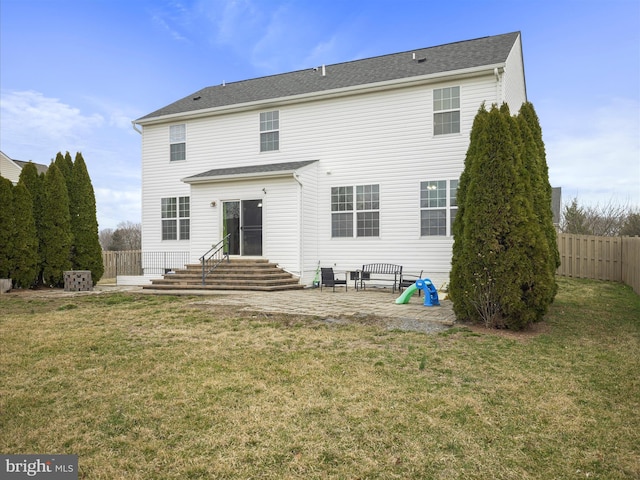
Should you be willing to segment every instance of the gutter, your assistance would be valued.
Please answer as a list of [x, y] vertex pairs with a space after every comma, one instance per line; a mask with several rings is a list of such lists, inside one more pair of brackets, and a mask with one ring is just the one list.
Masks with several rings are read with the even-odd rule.
[[264, 172], [256, 172], [240, 174], [220, 175], [214, 176], [193, 178], [187, 177], [180, 179], [180, 181], [189, 184], [219, 183], [233, 181], [239, 181], [249, 179], [278, 178], [295, 176], [295, 171], [290, 170], [288, 171]]

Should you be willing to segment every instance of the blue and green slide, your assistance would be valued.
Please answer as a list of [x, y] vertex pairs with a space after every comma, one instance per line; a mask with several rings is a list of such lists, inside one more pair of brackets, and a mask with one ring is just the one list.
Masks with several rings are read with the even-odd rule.
[[409, 303], [411, 297], [417, 290], [423, 290], [425, 294], [424, 306], [436, 306], [440, 305], [439, 302], [437, 290], [430, 279], [418, 279], [415, 283], [407, 288], [395, 301], [396, 304], [405, 304]]
[[395, 301], [396, 304], [405, 304], [409, 303], [411, 297], [418, 289], [416, 285], [414, 283], [407, 288]]

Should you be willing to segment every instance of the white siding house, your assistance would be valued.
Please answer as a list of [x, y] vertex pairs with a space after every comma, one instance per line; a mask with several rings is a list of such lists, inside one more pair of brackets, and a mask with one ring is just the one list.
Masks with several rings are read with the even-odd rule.
[[[26, 164], [31, 162], [29, 162], [12, 159], [7, 155], [0, 151], [0, 176], [9, 179], [14, 185], [18, 183], [22, 170]], [[33, 163], [36, 167], [38, 174], [47, 172], [48, 166], [43, 164]]]
[[312, 283], [318, 263], [341, 271], [354, 270], [366, 263], [396, 263], [409, 272], [421, 272], [438, 284], [448, 281], [452, 249], [451, 223], [456, 210], [455, 191], [463, 166], [473, 120], [481, 105], [507, 102], [514, 114], [527, 99], [520, 32], [511, 33], [209, 87], [134, 121], [142, 130], [142, 247], [144, 251], [187, 251], [193, 263], [213, 245], [230, 233], [232, 255], [265, 257], [300, 278], [302, 285]]

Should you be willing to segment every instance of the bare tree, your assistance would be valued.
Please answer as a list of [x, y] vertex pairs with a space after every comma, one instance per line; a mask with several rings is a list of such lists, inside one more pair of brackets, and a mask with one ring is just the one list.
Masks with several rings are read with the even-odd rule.
[[564, 205], [560, 227], [563, 233], [603, 236], [636, 235], [640, 234], [640, 212], [627, 204], [617, 204], [612, 201], [602, 205], [598, 204], [591, 206], [581, 206], [575, 196], [569, 204]]
[[114, 250], [110, 247], [112, 246], [114, 230], [110, 228], [106, 228], [99, 231], [99, 240], [102, 250], [108, 251], [109, 250]]
[[128, 221], [120, 222], [115, 230], [109, 228], [101, 230], [99, 235], [101, 247], [105, 250], [113, 251], [132, 250], [141, 250], [141, 224]]
[[117, 224], [117, 228], [113, 234], [113, 238], [112, 249], [120, 251], [123, 250], [141, 250], [141, 224], [128, 221]]

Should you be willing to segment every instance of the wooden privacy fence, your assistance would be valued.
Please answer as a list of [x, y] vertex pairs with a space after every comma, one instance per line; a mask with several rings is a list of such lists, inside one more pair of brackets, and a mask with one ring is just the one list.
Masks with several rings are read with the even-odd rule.
[[180, 251], [172, 252], [165, 252], [132, 250], [130, 251], [102, 251], [103, 258], [104, 270], [103, 278], [115, 278], [118, 276], [137, 276], [147, 274], [161, 275], [172, 270], [184, 268], [189, 262], [189, 252]]
[[586, 235], [558, 234], [558, 247], [560, 255], [561, 265], [557, 271], [558, 275], [580, 278], [587, 278], [600, 280], [619, 281], [631, 286], [636, 293], [640, 295], [640, 237], [603, 237]]
[[137, 250], [130, 251], [102, 251], [104, 270], [103, 278], [115, 278], [119, 275], [143, 275], [141, 257], [141, 251]]

